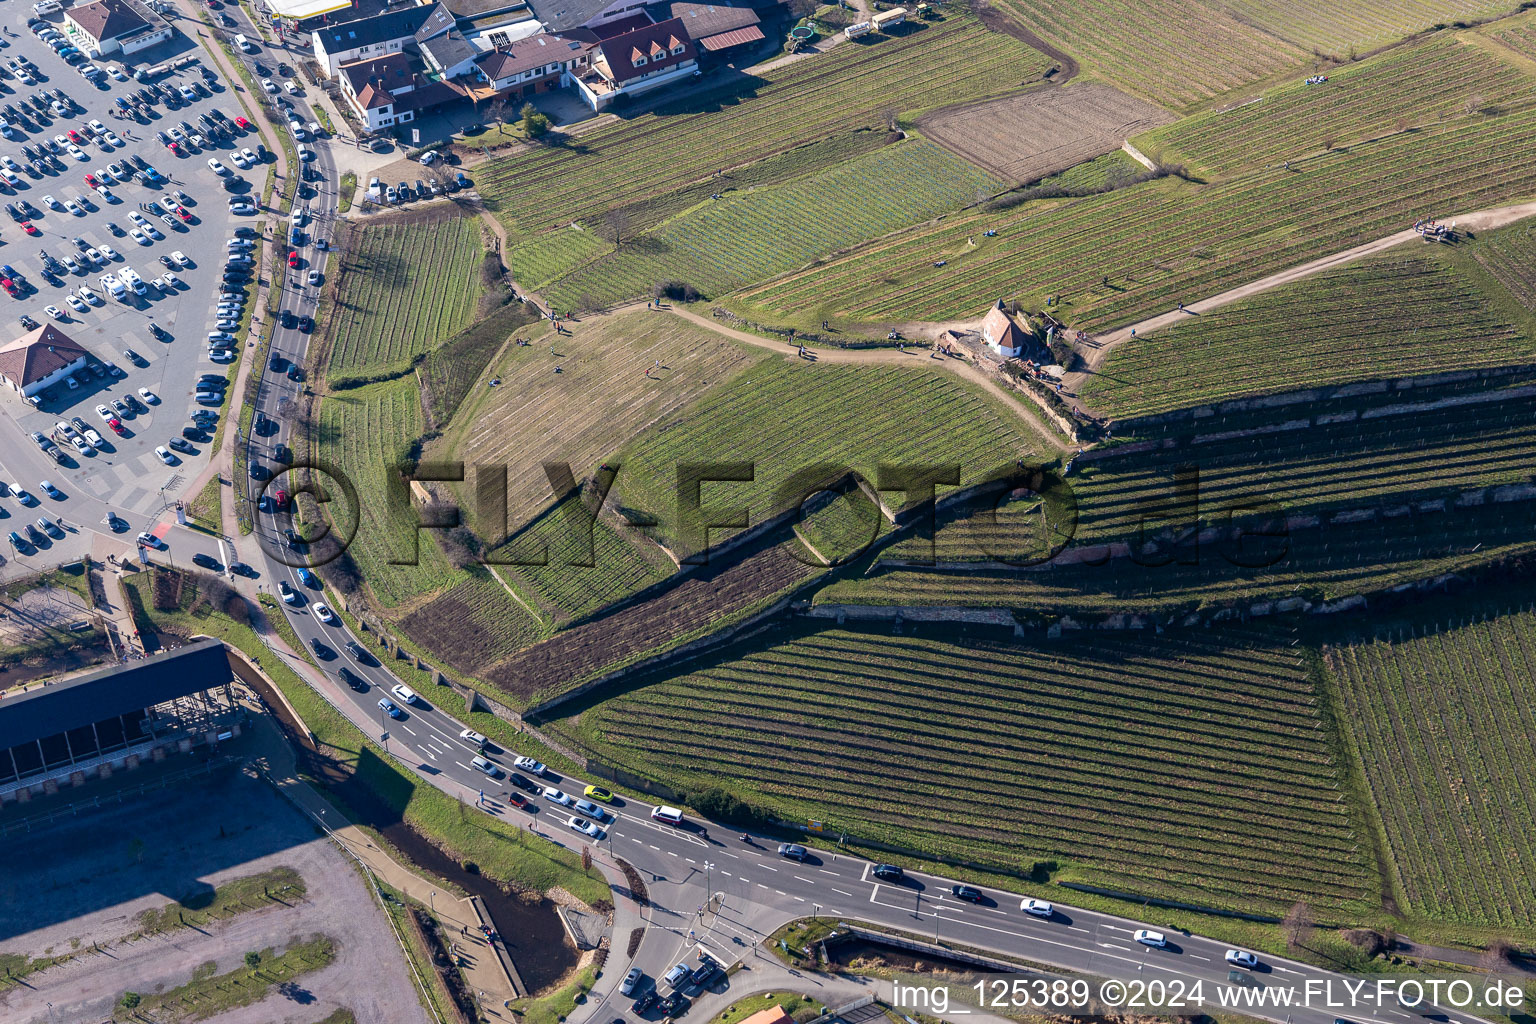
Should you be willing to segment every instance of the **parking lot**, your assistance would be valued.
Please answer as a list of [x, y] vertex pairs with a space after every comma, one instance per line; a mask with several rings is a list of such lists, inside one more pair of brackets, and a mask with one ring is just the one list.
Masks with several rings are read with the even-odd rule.
[[[5, 544], [0, 576], [25, 571], [27, 560], [55, 564], [70, 544], [89, 548], [89, 532], [113, 533], [127, 540], [162, 511], [170, 496], [205, 466], [207, 446], [182, 437], [195, 407], [194, 384], [203, 373], [223, 372], [208, 344], [230, 236], [238, 225], [253, 225], [254, 217], [232, 213], [228, 196], [241, 193], [256, 202], [274, 156], [259, 146], [255, 132], [235, 123], [245, 112], [198, 48], [183, 36], [134, 56], [131, 68], [98, 59], [102, 73], [91, 83], [32, 30], [22, 25], [0, 39], [0, 112], [11, 134], [0, 143], [7, 183], [0, 191], [0, 206], [13, 206], [0, 221], [0, 273], [16, 284], [4, 343], [27, 332], [22, 316], [37, 324], [51, 323], [90, 354], [90, 366], [47, 389], [34, 409], [8, 388], [0, 398], [0, 482], [31, 491], [42, 504], [23, 509], [12, 495], [0, 496], [0, 531], [9, 532], [41, 515], [66, 520], [66, 534], [20, 553]], [[177, 57], [187, 58], [176, 72], [146, 84], [132, 80], [132, 70]], [[84, 435], [74, 417], [96, 432], [104, 443], [80, 447], [55, 425], [63, 422]], [[27, 436], [35, 432], [56, 442], [63, 459], [58, 462]], [[262, 161], [243, 169], [232, 154], [247, 148]], [[135, 158], [159, 172], [165, 180], [148, 179]], [[44, 495], [41, 481], [55, 484], [61, 498]], [[121, 517], [111, 528], [103, 522], [109, 508]], [[219, 175], [208, 160], [217, 159], [230, 174]], [[207, 126], [222, 124], [230, 126], [222, 138]]]

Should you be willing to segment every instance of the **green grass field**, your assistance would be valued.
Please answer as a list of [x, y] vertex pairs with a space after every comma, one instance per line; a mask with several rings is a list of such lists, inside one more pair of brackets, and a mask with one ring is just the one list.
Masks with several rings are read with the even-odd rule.
[[1327, 914], [1366, 908], [1375, 896], [1374, 871], [1357, 841], [1301, 657], [1283, 640], [1231, 630], [1225, 646], [1203, 636], [1093, 635], [1037, 646], [968, 636], [964, 642], [830, 630], [752, 644], [683, 675], [617, 696], [561, 723], [597, 750], [684, 789], [718, 785], [770, 805], [783, 817], [822, 819], [854, 836], [891, 840], [929, 851], [1029, 868], [1035, 860], [1063, 861], [1067, 877], [1148, 895], [1275, 911], [1303, 898]]
[[[790, 63], [761, 77], [723, 76], [717, 91], [589, 132], [570, 144], [534, 147], [491, 163], [476, 174], [478, 188], [515, 237], [580, 221], [589, 231], [602, 227], [607, 210], [626, 207], [632, 229], [648, 226], [721, 190], [711, 178], [717, 170], [734, 168], [800, 148], [806, 140], [828, 139], [864, 128], [885, 128], [889, 112], [909, 112], [1004, 92], [1041, 74], [1050, 64], [1042, 54], [957, 12], [938, 22], [908, 24], [895, 36], [876, 36], [844, 45], [815, 60]], [[836, 161], [814, 150], [797, 173], [818, 169]]]
[[[1012, 210], [967, 212], [865, 245], [845, 256], [746, 290], [729, 302], [772, 322], [809, 325], [829, 316], [879, 322], [976, 318], [998, 297], [1016, 297], [1034, 306], [1060, 294], [1057, 315], [1072, 326], [1094, 329], [1120, 324], [1401, 229], [1422, 215], [1448, 217], [1529, 196], [1536, 178], [1536, 151], [1523, 143], [1536, 129], [1536, 110], [1527, 106], [1489, 115], [1481, 110], [1326, 152], [1298, 147], [1287, 168], [1258, 165], [1203, 184], [1168, 179], [1073, 201], [1030, 202]], [[1292, 92], [1267, 105], [1271, 118], [1282, 119], [1301, 94]], [[1240, 147], [1241, 137], [1223, 143]]]
[[[656, 533], [674, 547], [682, 543], [678, 528], [678, 477], [681, 464], [752, 463], [756, 477], [751, 481], [703, 484], [701, 499], [706, 508], [746, 508], [752, 524], [762, 522], [809, 493], [786, 496], [778, 493], [795, 475], [819, 464], [855, 469], [874, 482], [879, 465], [914, 467], [938, 463], [957, 465], [966, 483], [1043, 451], [1043, 441], [1019, 417], [1019, 412], [970, 389], [953, 375], [925, 368], [919, 356], [913, 368], [837, 365], [819, 366], [780, 359], [759, 363], [723, 387], [712, 390], [677, 419], [639, 437], [620, 454], [626, 469], [616, 485], [625, 504], [649, 513], [660, 522]], [[884, 497], [898, 508], [906, 499], [894, 491]], [[808, 483], [826, 482], [824, 472]], [[717, 541], [727, 534], [717, 530], [711, 536]]]
[[332, 333], [328, 373], [333, 377], [404, 370], [412, 359], [471, 324], [482, 289], [480, 267], [484, 253], [479, 225], [473, 217], [435, 215], [385, 221], [353, 231], [351, 249], [342, 256], [340, 293], [329, 318]]
[[415, 512], [408, 508], [393, 508], [387, 498], [386, 474], [403, 463], [409, 444], [424, 431], [419, 391], [413, 379], [408, 378], [329, 395], [321, 404], [316, 448], [320, 458], [337, 465], [351, 480], [358, 493], [360, 505], [356, 537], [349, 550], [375, 597], [385, 607], [395, 606], [412, 597], [451, 586], [464, 576], [448, 564], [428, 530], [420, 533], [419, 560], [415, 565], [393, 564], [390, 559], [409, 557]]
[[710, 297], [788, 270], [861, 241], [958, 209], [1003, 189], [1006, 184], [927, 140], [914, 139], [824, 168], [781, 185], [723, 192], [721, 201], [709, 199], [547, 286], [545, 293], [558, 308], [594, 308], [648, 294], [655, 282], [681, 279]]
[[1531, 781], [1536, 769], [1536, 725], [1531, 711], [1536, 663], [1536, 614], [1528, 610], [1471, 623], [1452, 622], [1440, 627], [1329, 649], [1326, 663], [1383, 824], [1397, 877], [1412, 912], [1461, 922], [1530, 929], [1536, 922], [1536, 792]]
[[[1467, 277], [1430, 249], [1405, 247], [1381, 258], [1349, 266], [1192, 317], [1179, 326], [1138, 337], [1114, 350], [1099, 373], [1089, 377], [1079, 389], [1083, 402], [1098, 413], [1121, 419], [1251, 395], [1382, 378], [1394, 378], [1531, 360], [1536, 347], [1528, 331], [1503, 321]], [[1502, 280], [1527, 287], [1532, 264], [1520, 260], [1521, 247], [1515, 244], [1474, 250]]]

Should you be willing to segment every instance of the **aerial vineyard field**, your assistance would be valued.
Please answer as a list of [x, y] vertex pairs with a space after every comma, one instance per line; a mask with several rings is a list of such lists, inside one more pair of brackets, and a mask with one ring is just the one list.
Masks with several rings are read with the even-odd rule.
[[514, 281], [527, 290], [538, 290], [554, 280], [569, 273], [583, 263], [611, 249], [612, 245], [598, 237], [595, 231], [573, 228], [551, 231], [536, 235], [509, 247], [504, 260]]
[[[1536, 354], [1536, 342], [1525, 331], [1500, 321], [1482, 294], [1448, 263], [1425, 251], [1408, 249], [1255, 296], [1245, 302], [1207, 312], [1176, 327], [1139, 337], [1114, 349], [1099, 374], [1090, 375], [1078, 389], [1084, 403], [1098, 413], [1121, 419], [1255, 394], [1380, 378], [1397, 378], [1479, 366], [1528, 361]], [[1516, 236], [1508, 244], [1477, 248], [1478, 258], [1503, 281], [1525, 288], [1523, 302], [1534, 297], [1527, 275], [1535, 275], [1536, 248], [1526, 244], [1522, 261]]]
[[[756, 476], [750, 481], [707, 483], [702, 499], [706, 506], [748, 509], [753, 525], [790, 506], [778, 490], [797, 474], [824, 464], [856, 469], [873, 482], [880, 464], [901, 467], [954, 464], [966, 483], [1040, 452], [1042, 441], [1019, 417], [1024, 414], [980, 395], [952, 375], [923, 367], [919, 357], [912, 369], [881, 366], [815, 365], [776, 359], [758, 364], [722, 388], [714, 389], [676, 419], [659, 425], [633, 441], [620, 456], [626, 467], [616, 486], [626, 504], [648, 512], [661, 522], [656, 532], [674, 546], [679, 545], [677, 481], [681, 464], [752, 463]], [[898, 493], [886, 496], [897, 507], [905, 502]]]
[[961, 207], [1002, 190], [1006, 184], [926, 140], [914, 139], [830, 167], [789, 183], [742, 192], [725, 192], [721, 200], [710, 200], [546, 286], [545, 293], [560, 309], [594, 308], [647, 294], [658, 281], [681, 280], [712, 296], [799, 266], [847, 246]]
[[[1138, 562], [1122, 555], [1097, 564], [1077, 563], [1018, 570], [965, 567], [883, 567], [866, 577], [842, 579], [817, 591], [814, 603], [1021, 609], [1033, 615], [1102, 617], [1120, 614], [1176, 615], [1229, 607], [1242, 614], [1274, 612], [1280, 600], [1301, 599], [1315, 604], [1413, 586], [1444, 575], [1471, 572], [1503, 560], [1536, 552], [1536, 502], [1477, 509], [1296, 530], [1277, 540], [1251, 539], [1240, 544], [1221, 541], [1200, 546], [1197, 556], [1187, 549], [1163, 550]], [[978, 548], [974, 535], [939, 533], [938, 559], [975, 562]], [[987, 538], [994, 551], [1007, 552], [1005, 538]], [[1029, 535], [1015, 542], [1027, 553]]]
[[1103, 84], [1089, 83], [1062, 88], [1041, 87], [1018, 95], [934, 112], [919, 119], [919, 127], [927, 136], [966, 159], [1013, 183], [1032, 182], [1119, 148], [1124, 140], [1174, 118], [1166, 111]]
[[786, 549], [780, 538], [765, 538], [674, 577], [649, 599], [567, 629], [484, 670], [480, 676], [503, 693], [517, 707], [527, 707], [580, 683], [719, 630], [769, 606], [820, 572]]
[[321, 459], [334, 464], [347, 474], [357, 491], [361, 506], [356, 537], [349, 550], [366, 582], [382, 606], [391, 607], [416, 596], [451, 586], [465, 577], [446, 562], [429, 530], [420, 535], [418, 565], [392, 565], [390, 559], [409, 555], [415, 512], [408, 508], [393, 508], [387, 500], [386, 474], [405, 460], [410, 443], [424, 431], [419, 392], [411, 378], [404, 379], [328, 395], [320, 405], [316, 449]]
[[1293, 67], [1300, 69], [1310, 58], [1304, 49], [1265, 33], [1215, 3], [1141, 3], [1134, 0], [1094, 0], [1080, 3], [1063, 0], [998, 0], [998, 8], [1082, 62], [1086, 73], [1173, 110], [1221, 94]]
[[[520, 649], [535, 643], [548, 634], [548, 629], [520, 605], [492, 576], [488, 568], [472, 567], [457, 582], [433, 598], [418, 605], [399, 620], [399, 628], [418, 645], [431, 652], [453, 670], [468, 675], [476, 675]], [[430, 542], [430, 538], [424, 538], [423, 546]]]
[[[1175, 472], [1196, 471], [1204, 519], [1223, 519], [1231, 508], [1257, 508], [1261, 502], [1276, 502], [1287, 514], [1312, 513], [1454, 498], [1467, 489], [1527, 483], [1536, 454], [1536, 427], [1530, 420], [1536, 401], [1527, 393], [1507, 400], [1460, 404], [1393, 415], [1394, 406], [1343, 399], [1316, 410], [1318, 420], [1339, 416], [1341, 421], [1308, 425], [1309, 408], [1291, 413], [1240, 414], [1230, 426], [1220, 415], [1199, 420], [1193, 430], [1152, 451], [1127, 451], [1125, 455], [1089, 462], [1069, 478], [1078, 502], [1077, 539], [1089, 544], [1133, 533], [1139, 516], [1172, 503]], [[1433, 393], [1377, 400], [1431, 403]], [[1357, 401], [1364, 410], [1353, 415], [1345, 408]], [[1461, 398], [1497, 397], [1499, 392]]]
[[1260, 101], [1241, 104], [1232, 109], [1202, 113], [1135, 138], [1138, 148], [1166, 162], [1182, 162], [1218, 176], [1297, 159], [1328, 148], [1345, 147], [1387, 134], [1428, 126], [1484, 110], [1505, 111], [1529, 107], [1535, 102], [1529, 77], [1485, 50], [1452, 37], [1438, 37], [1425, 44], [1399, 49], [1331, 72], [1326, 82], [1310, 85], [1300, 80], [1267, 92]]
[[[591, 548], [564, 514], [568, 503], [579, 500], [571, 497], [513, 540], [492, 554], [496, 558], [509, 557], [523, 563], [493, 568], [542, 612], [557, 627], [626, 597], [670, 574], [674, 567], [664, 556], [648, 561], [636, 547], [647, 542], [642, 536], [626, 540], [600, 519], [591, 524]], [[541, 556], [548, 561], [544, 565], [535, 564]], [[576, 516], [585, 530], [585, 517]]]
[[1039, 645], [966, 637], [965, 642], [831, 630], [751, 643], [682, 676], [622, 693], [561, 723], [599, 752], [684, 789], [718, 785], [773, 806], [781, 818], [819, 818], [850, 834], [1027, 869], [1036, 860], [1059, 860], [1069, 877], [1151, 896], [1281, 910], [1301, 898], [1330, 913], [1371, 905], [1375, 881], [1344, 801], [1300, 655], [1283, 641], [1234, 631], [1225, 647], [1205, 636], [1098, 635]]
[[[1365, 394], [1255, 412], [1220, 413], [1147, 431], [1146, 439], [1080, 462], [1066, 480], [1075, 501], [1075, 516], [1064, 514], [1065, 503], [1051, 497], [1039, 519], [1027, 514], [1006, 519], [964, 518], [942, 524], [933, 549], [907, 538], [881, 552], [882, 572], [831, 584], [817, 595], [818, 603], [954, 604], [1107, 614], [1117, 611], [1179, 610], [1296, 597], [1318, 602], [1379, 590], [1536, 549], [1536, 504], [1528, 487], [1536, 446], [1529, 378], [1516, 377], [1508, 387], [1489, 388], [1473, 381], [1447, 388]], [[1275, 539], [1228, 537], [1236, 522], [1255, 529], [1274, 516], [1291, 517]], [[1047, 540], [1066, 549], [1048, 565], [1010, 571], [999, 564], [1035, 566]], [[1200, 544], [1191, 543], [1191, 530], [1212, 530]]]
[[[507, 524], [474, 522], [480, 536], [493, 545], [531, 519], [555, 499], [543, 467], [544, 462], [565, 462], [579, 481], [648, 425], [668, 419], [709, 389], [728, 382], [763, 354], [670, 314], [640, 310], [619, 316], [587, 318], [571, 326], [571, 336], [529, 333], [530, 346], [508, 346], [489, 373], [502, 384], [481, 389], [467, 400], [446, 437], [428, 447], [430, 457], [505, 468], [508, 484]], [[474, 510], [473, 479], [461, 488], [461, 503]], [[615, 487], [621, 490], [633, 470], [623, 467]]]
[[1527, 144], [1536, 127], [1536, 109], [1500, 115], [1469, 114], [1406, 133], [1294, 161], [1289, 168], [1257, 169], [1204, 186], [1169, 179], [1072, 201], [1026, 204], [1013, 210], [965, 212], [861, 247], [848, 255], [744, 291], [738, 304], [770, 322], [814, 323], [829, 315], [878, 322], [977, 318], [999, 297], [1018, 297], [1033, 306], [1060, 294], [1058, 315], [1071, 326], [1094, 329], [1122, 324], [1261, 276], [1407, 227], [1420, 215], [1448, 217], [1536, 194], [1536, 148]]
[[1518, 7], [1512, 0], [1357, 0], [1348, 4], [1329, 3], [1324, 0], [1225, 0], [1229, 8], [1246, 22], [1309, 49], [1337, 56], [1379, 47], [1437, 25], [1503, 15]]
[[720, 188], [707, 180], [715, 173], [799, 147], [806, 139], [821, 139], [862, 128], [886, 127], [882, 111], [907, 111], [997, 94], [1039, 76], [1050, 63], [1041, 54], [961, 13], [950, 13], [940, 22], [909, 25], [899, 37], [878, 36], [840, 47], [815, 60], [789, 63], [760, 78], [741, 76], [726, 80], [717, 92], [582, 134], [579, 146], [533, 148], [490, 163], [476, 174], [477, 185], [487, 202], [518, 236], [580, 220], [590, 229], [601, 225], [606, 210], [652, 200], [698, 181], [701, 200]]
[[1528, 312], [1536, 313], [1536, 225], [1523, 223], [1486, 235], [1471, 250], [1473, 258], [1498, 281], [1513, 299]]
[[1413, 911], [1429, 916], [1488, 925], [1529, 928], [1536, 923], [1536, 785], [1536, 722], [1530, 709], [1536, 696], [1536, 615], [1529, 610], [1471, 622], [1329, 649], [1326, 661], [1385, 830], [1396, 873]]
[[329, 317], [331, 343], [328, 373], [334, 378], [365, 370], [403, 369], [411, 359], [471, 324], [482, 289], [480, 270], [483, 252], [479, 223], [471, 216], [436, 216], [388, 220], [354, 230], [342, 259], [339, 295]]
[[1516, 52], [1528, 58], [1536, 60], [1536, 19], [1526, 18], [1494, 29], [1491, 34], [1496, 39]]

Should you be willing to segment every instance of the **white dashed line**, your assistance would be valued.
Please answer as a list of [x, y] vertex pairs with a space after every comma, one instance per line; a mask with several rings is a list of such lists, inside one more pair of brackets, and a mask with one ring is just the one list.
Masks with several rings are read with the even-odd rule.
[[796, 875], [797, 876], [791, 876], [796, 879], [807, 883], [808, 884], [815, 884], [815, 881], [804, 877]]
[[846, 896], [852, 896], [853, 894], [849, 892], [839, 889], [835, 887], [831, 887], [833, 891]]

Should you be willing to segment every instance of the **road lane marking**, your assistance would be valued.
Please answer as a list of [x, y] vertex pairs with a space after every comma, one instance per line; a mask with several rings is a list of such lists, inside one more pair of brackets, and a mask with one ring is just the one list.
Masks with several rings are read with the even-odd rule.
[[837, 876], [841, 873], [825, 869], [819, 869], [820, 873]]
[[877, 903], [877, 897], [879, 893], [880, 887], [879, 883], [876, 883], [873, 888], [870, 899], [870, 903]]
[[801, 876], [796, 875], [792, 876], [798, 880], [805, 882], [809, 884], [815, 884], [815, 881]]
[[768, 870], [777, 872], [780, 869], [767, 864], [763, 864], [762, 867]]
[[466, 771], [471, 771], [468, 765], [466, 765], [461, 762], [455, 761], [454, 763], [458, 766], [462, 768]]
[[852, 896], [853, 894], [849, 892], [839, 889], [835, 887], [831, 887], [833, 891], [846, 896]]
[[402, 725], [399, 727], [412, 735], [413, 737], [417, 735], [413, 729], [412, 731], [409, 727]]
[[691, 864], [695, 864], [696, 862], [693, 858], [689, 857], [691, 858], [685, 858], [686, 861]]
[[784, 891], [780, 890], [773, 890], [777, 895], [784, 896], [787, 894]]
[[1206, 962], [1210, 962], [1210, 958], [1204, 957], [1191, 953], [1187, 954], [1191, 959], [1198, 960]]
[[806, 902], [806, 899], [803, 897], [797, 896], [792, 897], [797, 901], [802, 902]]

